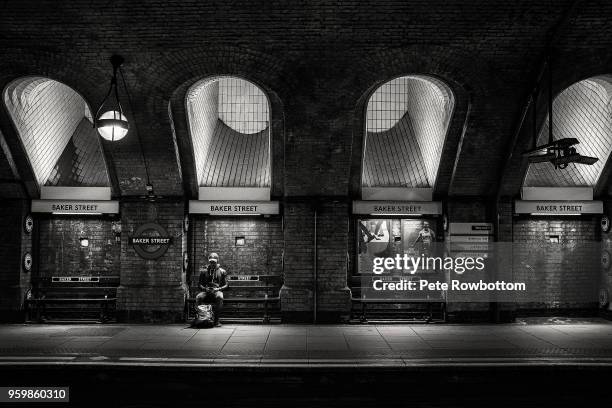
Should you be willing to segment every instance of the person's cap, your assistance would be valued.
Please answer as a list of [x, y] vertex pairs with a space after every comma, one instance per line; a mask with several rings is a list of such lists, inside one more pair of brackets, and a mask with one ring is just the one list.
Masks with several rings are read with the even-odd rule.
[[217, 253], [210, 253], [209, 257], [208, 258], [209, 261], [213, 260], [217, 262], [219, 261], [219, 257]]

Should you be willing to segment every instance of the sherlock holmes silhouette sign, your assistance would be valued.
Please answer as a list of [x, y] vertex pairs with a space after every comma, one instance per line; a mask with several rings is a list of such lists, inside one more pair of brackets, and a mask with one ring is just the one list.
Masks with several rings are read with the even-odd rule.
[[146, 223], [138, 228], [135, 232], [135, 236], [129, 237], [129, 244], [133, 246], [135, 250], [142, 258], [150, 260], [156, 259], [162, 256], [167, 250], [172, 243], [172, 239], [167, 232], [161, 225], [154, 223]]

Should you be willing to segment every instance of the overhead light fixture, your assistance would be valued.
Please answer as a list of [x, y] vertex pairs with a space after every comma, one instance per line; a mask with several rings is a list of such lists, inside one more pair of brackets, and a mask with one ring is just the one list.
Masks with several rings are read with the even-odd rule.
[[120, 71], [120, 67], [124, 61], [123, 57], [114, 54], [110, 59], [113, 69], [113, 74], [108, 92], [99, 107], [94, 118], [94, 126], [102, 138], [109, 141], [119, 141], [127, 135], [129, 128], [129, 124], [122, 107], [119, 97], [117, 78], [117, 72]]
[[[122, 139], [127, 135], [129, 128], [129, 124], [122, 107], [119, 96], [118, 81], [118, 73], [120, 74], [128, 105], [131, 111], [133, 112], [131, 100], [130, 96], [121, 66], [124, 62], [124, 58], [118, 55], [113, 55], [110, 59], [113, 69], [113, 73], [109, 89], [104, 99], [96, 112], [94, 119], [94, 126], [103, 139], [114, 142]], [[146, 185], [145, 183], [146, 194], [139, 197], [151, 202], [163, 197], [154, 193], [152, 184], [150, 179], [149, 168], [144, 152], [144, 147], [137, 131], [135, 132], [140, 148], [139, 150], [143, 161], [146, 174]]]

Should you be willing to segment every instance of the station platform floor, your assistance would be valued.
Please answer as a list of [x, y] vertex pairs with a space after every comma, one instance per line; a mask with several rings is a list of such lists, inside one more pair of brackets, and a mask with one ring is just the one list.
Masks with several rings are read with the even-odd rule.
[[0, 325], [0, 366], [37, 365], [51, 365], [203, 367], [232, 367], [236, 368], [271, 367], [387, 367], [400, 368], [477, 366], [488, 367], [515, 366], [549, 366], [612, 367], [612, 322], [601, 319], [541, 319], [508, 324], [417, 324], [313, 325], [251, 325], [225, 324], [220, 328], [194, 329], [185, 324], [160, 325], [126, 324], [47, 324], [43, 325], [25, 324]]

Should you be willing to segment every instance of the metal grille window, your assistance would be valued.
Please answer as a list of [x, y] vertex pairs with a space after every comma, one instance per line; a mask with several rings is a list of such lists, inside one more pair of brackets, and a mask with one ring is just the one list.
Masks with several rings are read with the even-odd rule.
[[91, 123], [92, 119], [87, 103], [77, 92], [62, 83], [43, 77], [24, 77], [14, 81], [7, 86], [4, 95], [4, 101], [17, 130], [29, 159], [39, 185], [68, 185], [72, 186], [85, 185], [105, 186], [110, 185], [99, 142]]
[[199, 186], [234, 187], [270, 187], [270, 148], [269, 105], [267, 97], [263, 91], [251, 82], [236, 77], [215, 77], [200, 81], [193, 85], [187, 93], [186, 104], [190, 131], [193, 145]]
[[443, 147], [454, 106], [454, 98], [450, 89], [446, 84], [434, 78], [425, 76], [405, 76], [390, 81], [380, 86], [369, 98], [366, 115], [366, 138], [362, 181], [362, 185], [369, 187], [431, 187], [435, 182]]
[[240, 133], [247, 134], [252, 134], [260, 132], [267, 128], [269, 116], [268, 109], [268, 102], [264, 93], [255, 85], [247, 81], [236, 78], [222, 78], [218, 80], [219, 86], [219, 93], [218, 106], [219, 118], [228, 126]]
[[[562, 138], [577, 138], [580, 143], [575, 146], [578, 153], [588, 156], [600, 158], [593, 166], [570, 163], [567, 168], [560, 170], [555, 168], [548, 162], [530, 164], [524, 182], [524, 186], [535, 187], [556, 186], [560, 187], [579, 186], [590, 186], [594, 187], [597, 183], [609, 156], [612, 150], [612, 76], [600, 76], [578, 82], [567, 88], [556, 97], [553, 102], [553, 133], [555, 141]], [[538, 146], [548, 142], [548, 120], [547, 118], [538, 136]]]

